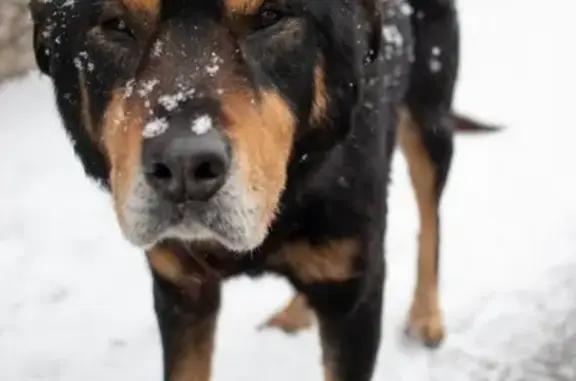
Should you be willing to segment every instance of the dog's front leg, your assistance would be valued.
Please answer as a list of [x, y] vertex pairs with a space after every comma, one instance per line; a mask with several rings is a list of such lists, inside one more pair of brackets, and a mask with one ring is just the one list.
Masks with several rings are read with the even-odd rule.
[[304, 240], [288, 243], [276, 254], [271, 256], [268, 263], [271, 268], [280, 273], [287, 275], [299, 293], [284, 310], [276, 314], [261, 326], [265, 327], [276, 327], [289, 331], [296, 331], [310, 325], [313, 312], [319, 325], [320, 339], [322, 347], [325, 381], [371, 381], [381, 338], [381, 325], [384, 273], [384, 260], [381, 232], [366, 240], [359, 237], [332, 239], [324, 239], [322, 243], [314, 243]]
[[220, 281], [196, 275], [185, 270], [174, 254], [165, 250], [156, 250], [148, 254], [149, 261], [152, 269], [154, 284], [154, 304], [162, 342], [163, 353], [164, 381], [209, 381], [211, 376], [212, 358], [217, 316], [220, 303]]
[[358, 282], [354, 280], [346, 283], [310, 287], [306, 293], [315, 312], [318, 320], [321, 344], [322, 346], [325, 381], [368, 381], [372, 380], [381, 337], [382, 291], [382, 283], [380, 283], [361, 301], [357, 300]]
[[[297, 287], [306, 297], [308, 304], [315, 314], [318, 322], [325, 375], [325, 381], [368, 381], [372, 379], [381, 338], [381, 321], [383, 303], [384, 269], [384, 261], [381, 244], [375, 244], [373, 252], [364, 244], [353, 246], [342, 244], [333, 246], [324, 252], [327, 263], [318, 261], [321, 251], [310, 252], [304, 265], [300, 267], [300, 279], [297, 283]], [[312, 278], [304, 277], [306, 268], [316, 277]], [[349, 267], [343, 265], [349, 263]]]

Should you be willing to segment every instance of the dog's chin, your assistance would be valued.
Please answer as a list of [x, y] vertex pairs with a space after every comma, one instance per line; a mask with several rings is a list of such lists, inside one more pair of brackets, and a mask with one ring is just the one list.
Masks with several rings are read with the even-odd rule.
[[148, 198], [144, 203], [142, 199], [129, 201], [124, 207], [122, 215], [119, 219], [121, 228], [124, 236], [131, 244], [147, 250], [164, 241], [173, 240], [194, 244], [216, 244], [232, 252], [239, 253], [244, 253], [252, 251], [261, 245], [268, 233], [268, 225], [263, 223], [260, 209], [244, 197], [240, 200], [227, 192], [223, 192], [206, 203], [192, 203], [178, 206], [153, 198]]
[[257, 248], [264, 240], [266, 236], [266, 229], [261, 227], [244, 225], [242, 221], [238, 221], [234, 213], [221, 213], [215, 212], [210, 214], [210, 218], [207, 216], [199, 216], [195, 214], [193, 217], [186, 215], [181, 222], [169, 227], [166, 231], [161, 234], [160, 239], [155, 242], [166, 240], [174, 240], [192, 244], [207, 244], [220, 246], [232, 252], [239, 253], [244, 253], [249, 252]]

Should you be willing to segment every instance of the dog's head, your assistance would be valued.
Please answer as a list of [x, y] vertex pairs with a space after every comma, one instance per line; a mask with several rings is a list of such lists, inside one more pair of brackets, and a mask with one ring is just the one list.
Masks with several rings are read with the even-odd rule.
[[374, 25], [367, 21], [365, 4], [375, 0], [111, 0], [32, 0], [31, 7], [35, 28], [35, 49], [38, 67], [52, 79], [61, 116], [87, 173], [110, 187], [119, 224], [128, 240], [138, 246], [149, 247], [164, 239], [216, 242], [233, 251], [250, 251], [262, 243], [275, 216], [280, 198], [287, 184], [288, 167], [297, 161], [294, 147], [311, 132], [325, 129], [324, 134], [342, 134], [357, 98], [362, 61], [369, 50]]

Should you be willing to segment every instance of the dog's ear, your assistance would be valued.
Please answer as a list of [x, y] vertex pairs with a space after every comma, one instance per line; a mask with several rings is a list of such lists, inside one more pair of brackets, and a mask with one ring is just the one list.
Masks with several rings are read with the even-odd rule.
[[40, 71], [46, 75], [50, 75], [51, 62], [51, 58], [53, 54], [53, 43], [52, 34], [55, 25], [51, 19], [54, 9], [50, 1], [42, 0], [31, 0], [29, 3], [29, 8], [33, 23], [33, 46], [36, 63]]

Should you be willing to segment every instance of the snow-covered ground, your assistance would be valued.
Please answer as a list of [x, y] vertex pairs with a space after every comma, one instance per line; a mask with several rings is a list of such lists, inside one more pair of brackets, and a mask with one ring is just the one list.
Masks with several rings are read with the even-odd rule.
[[[375, 380], [529, 380], [572, 380], [576, 378], [576, 127], [574, 99], [576, 56], [572, 49], [576, 26], [573, 21], [576, 4], [571, 0], [526, 1], [520, 0], [460, 0], [463, 29], [463, 60], [456, 106], [461, 110], [509, 126], [505, 133], [488, 137], [458, 136], [454, 165], [443, 203], [442, 296], [448, 332], [446, 344], [434, 353], [403, 341], [401, 331], [414, 283], [417, 215], [403, 157], [395, 156], [389, 232], [386, 243], [390, 271], [386, 287], [385, 333]], [[35, 74], [0, 90], [0, 381], [45, 381], [160, 380], [160, 351], [157, 331], [153, 316], [149, 279], [142, 254], [122, 240], [106, 196], [84, 177], [59, 126], [48, 81]], [[217, 341], [214, 381], [321, 379], [320, 353], [315, 330], [291, 338], [276, 332], [256, 333], [255, 325], [286, 301], [291, 291], [282, 280], [267, 278], [260, 281], [241, 279], [230, 282], [226, 288]]]

